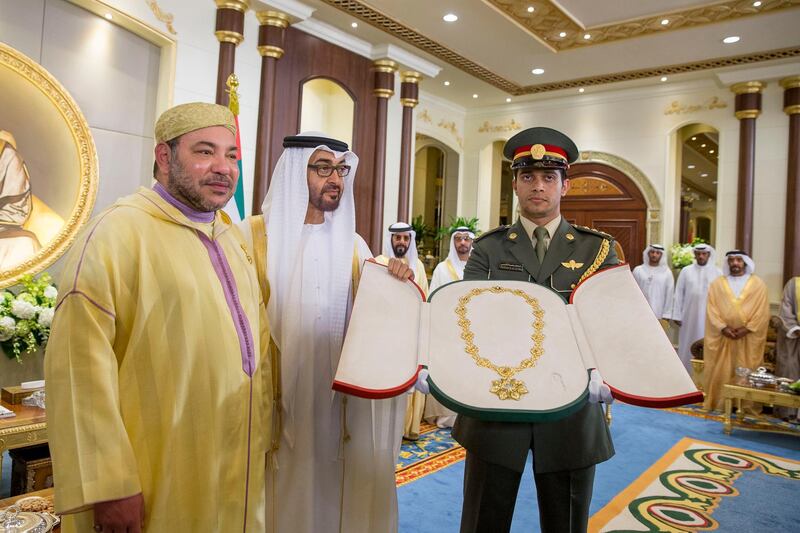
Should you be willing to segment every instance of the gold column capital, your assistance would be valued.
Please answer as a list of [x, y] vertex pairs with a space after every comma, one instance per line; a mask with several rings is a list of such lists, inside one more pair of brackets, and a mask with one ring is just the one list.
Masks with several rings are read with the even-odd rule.
[[215, 0], [215, 3], [218, 9], [231, 9], [245, 13], [249, 8], [249, 0]]
[[782, 79], [780, 82], [781, 87], [787, 90], [789, 89], [800, 88], [800, 75], [796, 75], [798, 76], [793, 76]]
[[383, 72], [393, 74], [397, 71], [397, 63], [391, 60], [387, 59], [374, 60], [372, 70], [379, 72]]
[[413, 71], [403, 71], [401, 74], [401, 81], [405, 83], [411, 83], [418, 84], [422, 81], [423, 77], [419, 72]]
[[265, 11], [260, 11], [255, 13], [260, 25], [265, 25], [274, 26], [280, 28], [287, 28], [289, 24], [290, 20], [288, 15], [282, 12], [270, 10]]
[[401, 98], [400, 100], [401, 104], [403, 107], [407, 107], [414, 108], [419, 102], [419, 100], [414, 98]]
[[220, 43], [225, 42], [232, 43], [237, 46], [244, 40], [244, 36], [240, 33], [234, 31], [224, 30], [219, 30], [214, 33]]
[[745, 82], [737, 83], [731, 86], [730, 90], [737, 95], [741, 94], [760, 93], [766, 87], [766, 83], [759, 81], [751, 81]]

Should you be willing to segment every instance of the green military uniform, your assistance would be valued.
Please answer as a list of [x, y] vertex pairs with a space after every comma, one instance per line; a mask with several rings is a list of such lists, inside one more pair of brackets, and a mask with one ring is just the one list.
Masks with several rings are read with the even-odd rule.
[[[458, 415], [452, 435], [467, 451], [461, 533], [509, 531], [519, 484], [529, 450], [533, 450], [533, 463], [543, 533], [585, 531], [591, 498], [595, 464], [608, 459], [615, 453], [601, 405], [588, 403], [579, 411], [559, 421], [540, 423], [489, 422]], [[619, 263], [611, 236], [588, 228], [572, 225], [562, 218], [540, 263], [532, 243], [521, 222], [494, 229], [477, 239], [464, 273], [464, 280], [503, 280], [528, 281], [550, 288], [567, 300], [578, 283], [593, 272]]]

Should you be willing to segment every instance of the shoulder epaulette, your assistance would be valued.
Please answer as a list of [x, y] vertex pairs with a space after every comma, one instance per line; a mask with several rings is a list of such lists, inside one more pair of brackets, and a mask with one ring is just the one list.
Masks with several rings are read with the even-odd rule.
[[502, 231], [506, 230], [511, 226], [507, 225], [502, 225], [497, 227], [483, 233], [481, 235], [476, 238], [474, 242], [478, 242], [489, 235]]
[[574, 224], [572, 225], [575, 229], [584, 233], [587, 233], [604, 238], [605, 239], [613, 240], [614, 238], [612, 235], [596, 229]]

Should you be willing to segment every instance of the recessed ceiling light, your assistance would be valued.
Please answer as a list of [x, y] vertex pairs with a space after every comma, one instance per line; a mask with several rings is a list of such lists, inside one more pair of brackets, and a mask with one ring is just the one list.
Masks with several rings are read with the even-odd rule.
[[578, 92], [581, 93], [585, 92], [585, 88], [580, 88], [579, 87]]
[[112, 18], [113, 18], [111, 13], [107, 13], [103, 16], [108, 20], [112, 20]]
[[689, 169], [694, 169], [695, 167], [695, 165], [691, 164], [686, 167]]
[[662, 19], [660, 24], [665, 26], [669, 24], [669, 19]]
[[473, 99], [477, 99], [478, 98], [478, 94], [473, 94], [472, 97]]
[[509, 97], [507, 97], [505, 101], [508, 103], [511, 102], [511, 98]]
[[559, 37], [563, 38], [567, 36], [567, 33], [563, 31], [559, 33]]
[[534, 68], [531, 72], [535, 75], [540, 75], [544, 73], [545, 72], [544, 69], [540, 68]]
[[723, 39], [723, 43], [728, 44], [732, 44], [737, 42], [741, 39], [740, 38], [739, 36], [728, 36]]
[[696, 139], [696, 136], [694, 136], [690, 139], [693, 141], [697, 140]]
[[355, 22], [354, 22], [350, 24], [352, 28], [357, 28], [358, 26], [359, 25]]
[[527, 8], [527, 12], [529, 13], [533, 13], [535, 10], [536, 9], [532, 6], [530, 6]]
[[665, 82], [669, 79], [665, 76], [662, 76], [660, 79], [661, 82]]
[[701, 173], [701, 177], [708, 177], [708, 173]]
[[762, 4], [762, 2], [760, 1], [756, 1], [752, 3], [753, 7], [760, 7]]
[[458, 16], [452, 13], [449, 13], [443, 16], [443, 20], [447, 22], [454, 22], [458, 20]]
[[705, 148], [706, 146], [706, 145], [704, 142], [702, 145], [701, 143], [701, 148]]
[[586, 33], [588, 34], [584, 34], [583, 38], [586, 40], [587, 40], [591, 39], [591, 34], [590, 34]]
[[709, 153], [712, 154], [716, 151], [713, 150], [709, 150]]
[[448, 81], [444, 81], [444, 85], [447, 86], [451, 85], [450, 84], [450, 82]]

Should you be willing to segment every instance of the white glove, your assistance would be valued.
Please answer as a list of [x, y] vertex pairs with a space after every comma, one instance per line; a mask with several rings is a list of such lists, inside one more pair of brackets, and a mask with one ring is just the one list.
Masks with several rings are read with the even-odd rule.
[[428, 369], [424, 368], [419, 371], [416, 382], [414, 386], [415, 390], [424, 394], [429, 394], [430, 390], [427, 380], [429, 374]]
[[592, 403], [600, 403], [598, 402], [609, 404], [613, 403], [614, 399], [611, 393], [609, 386], [603, 382], [601, 374], [595, 369], [590, 370], [589, 395], [589, 402]]

